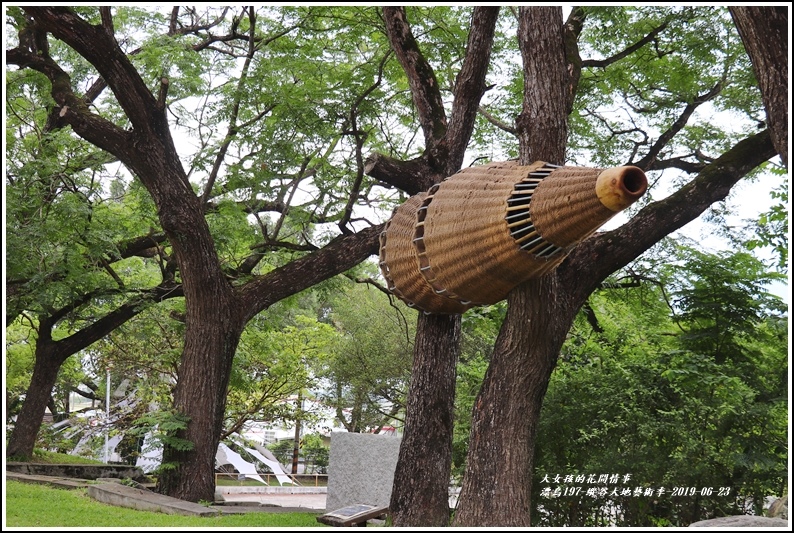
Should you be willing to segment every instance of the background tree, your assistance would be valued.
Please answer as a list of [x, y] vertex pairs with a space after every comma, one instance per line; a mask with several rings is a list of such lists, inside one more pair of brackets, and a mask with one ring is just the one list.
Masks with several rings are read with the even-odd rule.
[[282, 439], [267, 446], [270, 449], [282, 465], [287, 465], [291, 464], [293, 453], [293, 443], [292, 439]]
[[[62, 366], [74, 355], [131, 318], [152, 303], [181, 294], [159, 246], [166, 238], [153, 232], [147, 222], [146, 204], [140, 206], [134, 194], [125, 195], [118, 185], [117, 176], [103, 167], [115, 158], [71, 137], [58, 123], [57, 116], [36, 96], [47, 82], [38, 73], [9, 72], [7, 110], [6, 234], [7, 268], [6, 275], [6, 324], [28, 324], [31, 330], [30, 345], [35, 344], [32, 377], [26, 382], [25, 401], [16, 415], [6, 454], [21, 458], [30, 457], [48, 402], [54, 410], [50, 396]], [[85, 98], [89, 103], [101, 95], [102, 83], [91, 84]], [[79, 83], [90, 83], [83, 70], [78, 67], [74, 75]], [[109, 183], [112, 190], [109, 195], [104, 189]]]
[[[27, 311], [20, 314], [18, 321], [23, 319], [34, 333], [34, 364], [30, 382], [25, 394], [25, 401], [17, 416], [6, 453], [19, 458], [30, 457], [46, 406], [55, 414], [51, 395], [59, 374], [71, 357], [92, 344], [142, 311], [146, 306], [163, 299], [179, 296], [179, 291], [171, 279], [165, 278], [158, 284], [140, 288], [125, 286], [125, 282], [113, 272], [110, 262], [104, 261], [104, 269], [110, 271], [111, 283], [119, 282], [116, 288], [98, 289], [83, 295], [60, 295], [56, 292], [39, 291], [40, 300], [36, 306], [29, 306], [36, 315], [32, 316]], [[58, 282], [67, 283], [75, 278], [68, 276]], [[73, 382], [69, 390], [74, 390], [77, 384]], [[51, 305], [61, 305], [57, 309]]]
[[[311, 433], [302, 437], [301, 441], [300, 452], [304, 462], [304, 473], [310, 473], [327, 474], [326, 470], [329, 462], [329, 447], [324, 443], [321, 435], [317, 433]], [[291, 439], [284, 439], [269, 445], [268, 447], [283, 465], [289, 465], [293, 459], [293, 443]]]
[[[495, 7], [478, 7], [472, 11], [467, 45], [459, 71], [447, 90], [454, 96], [450, 118], [445, 110], [438, 78], [411, 31], [404, 8], [386, 7], [383, 12], [390, 43], [407, 77], [413, 102], [424, 137], [424, 152], [417, 158], [402, 163], [375, 153], [368, 160], [367, 171], [370, 175], [394, 184], [412, 194], [419, 192], [459, 170], [463, 162], [466, 148], [471, 137], [480, 100], [487, 89], [485, 82], [498, 12]], [[445, 525], [448, 521], [448, 484], [451, 466], [455, 372], [459, 352], [460, 316], [420, 313], [418, 321], [404, 432], [395, 473], [390, 505], [392, 520], [397, 525]], [[438, 63], [449, 66], [451, 61]], [[425, 52], [436, 48], [426, 47]]]
[[[623, 270], [591, 295], [588, 303], [596, 320], [581, 311], [574, 322], [549, 385], [542, 412], [536, 454], [537, 473], [533, 480], [533, 522], [547, 526], [682, 525], [717, 516], [761, 512], [765, 496], [782, 493], [785, 482], [786, 386], [786, 318], [780, 301], [764, 291], [772, 279], [765, 264], [743, 252], [709, 254], [675, 244], [652, 278]], [[591, 474], [619, 473], [621, 481], [585, 480]], [[673, 497], [673, 487], [696, 487], [692, 496]], [[554, 490], [581, 490], [576, 496], [553, 497]], [[634, 496], [636, 488], [651, 489], [653, 496]], [[626, 472], [632, 477], [626, 483], [621, 478]], [[725, 328], [712, 328], [713, 323], [724, 323]]]
[[252, 321], [244, 332], [235, 361], [229, 387], [224, 427], [222, 438], [242, 430], [249, 421], [267, 420], [273, 422], [295, 420], [306, 415], [292, 407], [291, 399], [316, 386], [317, 378], [312, 369], [313, 365], [327, 359], [336, 335], [332, 328], [310, 316], [298, 315], [277, 329], [271, 329], [273, 324], [262, 323], [258, 320]]
[[321, 309], [321, 319], [334, 327], [337, 337], [331, 349], [330, 358], [316, 361], [312, 368], [321, 380], [317, 389], [317, 398], [336, 413], [336, 419], [349, 432], [378, 432], [385, 426], [401, 425], [404, 416], [405, 400], [410, 374], [416, 312], [395, 299], [388, 297], [370, 285], [357, 285], [330, 296]]
[[311, 433], [303, 437], [302, 451], [305, 463], [306, 473], [327, 474], [327, 468], [329, 464], [330, 451], [328, 446], [324, 443], [321, 435], [316, 433]]

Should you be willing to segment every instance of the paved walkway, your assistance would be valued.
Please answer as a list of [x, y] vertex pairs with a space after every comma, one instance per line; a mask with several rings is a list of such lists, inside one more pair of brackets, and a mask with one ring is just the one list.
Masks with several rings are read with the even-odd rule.
[[246, 507], [253, 506], [261, 510], [270, 511], [276, 511], [276, 507], [286, 508], [293, 512], [296, 510], [303, 511], [322, 511], [326, 509], [326, 493], [304, 493], [302, 494], [223, 494], [225, 503], [222, 507], [231, 509], [235, 507]]

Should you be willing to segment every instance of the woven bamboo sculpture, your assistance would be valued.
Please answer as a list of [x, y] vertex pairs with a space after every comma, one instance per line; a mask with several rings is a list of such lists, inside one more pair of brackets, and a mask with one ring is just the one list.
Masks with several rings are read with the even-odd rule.
[[514, 162], [500, 162], [487, 165], [467, 168], [434, 186], [427, 192], [412, 197], [397, 209], [380, 237], [380, 267], [390, 290], [409, 305], [429, 313], [461, 313], [473, 306], [492, 304], [504, 299], [510, 290], [526, 280], [544, 274], [561, 262], [573, 246], [591, 234], [606, 221], [641, 197], [647, 188], [647, 181], [642, 169], [630, 166], [602, 169], [558, 166], [540, 161], [523, 167]]

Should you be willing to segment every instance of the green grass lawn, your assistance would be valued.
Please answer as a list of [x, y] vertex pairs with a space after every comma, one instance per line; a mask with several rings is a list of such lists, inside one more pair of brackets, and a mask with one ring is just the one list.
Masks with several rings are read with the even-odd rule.
[[[29, 461], [23, 459], [23, 462], [62, 464], [105, 464], [101, 461], [95, 460], [83, 457], [66, 454], [47, 451], [39, 448], [35, 448], [32, 457]], [[17, 459], [12, 457], [7, 459], [10, 461], [16, 461]]]
[[112, 528], [116, 527], [157, 528], [173, 527], [188, 528], [207, 528], [211, 527], [238, 528], [263, 528], [326, 527], [316, 521], [316, 513], [275, 513], [259, 512], [203, 518], [142, 511], [108, 505], [94, 500], [88, 496], [85, 489], [58, 489], [42, 485], [7, 481], [4, 499], [5, 527], [95, 527]]

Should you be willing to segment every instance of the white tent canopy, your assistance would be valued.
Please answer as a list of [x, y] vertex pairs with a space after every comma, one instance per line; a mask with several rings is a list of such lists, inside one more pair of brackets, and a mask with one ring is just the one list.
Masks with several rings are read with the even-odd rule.
[[[246, 477], [258, 480], [264, 484], [267, 484], [265, 480], [256, 473], [256, 467], [253, 463], [246, 461], [239, 453], [232, 451], [226, 444], [220, 442], [216, 456], [216, 460], [218, 464], [230, 464], [236, 468], [238, 472], [246, 475]], [[286, 475], [278, 462], [266, 458], [256, 450], [246, 448], [246, 450], [270, 468], [276, 476], [280, 484], [289, 483], [293, 483], [287, 475]]]

